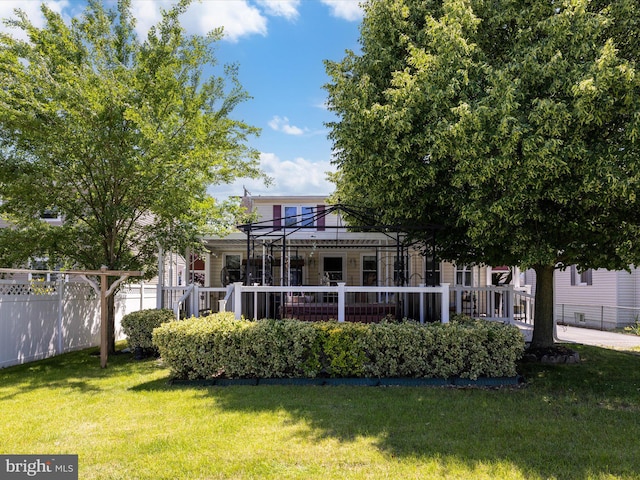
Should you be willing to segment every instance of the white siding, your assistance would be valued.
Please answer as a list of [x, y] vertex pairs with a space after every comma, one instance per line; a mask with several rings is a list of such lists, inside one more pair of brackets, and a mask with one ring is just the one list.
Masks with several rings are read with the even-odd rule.
[[531, 287], [531, 294], [535, 296], [536, 290], [536, 285], [537, 277], [536, 273], [534, 269], [529, 269], [524, 272], [524, 278], [523, 282], [521, 279], [521, 284], [522, 286], [526, 285], [530, 285]]
[[633, 268], [631, 272], [623, 271], [616, 272], [618, 278], [617, 305], [622, 308], [618, 308], [618, 324], [624, 325], [633, 323], [640, 312], [638, 301], [638, 281], [640, 276], [640, 272], [637, 268]]
[[555, 310], [556, 320], [562, 323], [573, 324], [595, 328], [616, 328], [618, 321], [617, 317], [618, 285], [618, 272], [601, 269], [593, 270], [592, 275], [592, 285], [571, 285], [571, 267], [561, 271], [555, 271], [555, 300], [556, 306]]
[[635, 306], [635, 292], [634, 283], [635, 279], [633, 274], [625, 271], [617, 271], [616, 273], [617, 292], [616, 305], [620, 306], [629, 307]]

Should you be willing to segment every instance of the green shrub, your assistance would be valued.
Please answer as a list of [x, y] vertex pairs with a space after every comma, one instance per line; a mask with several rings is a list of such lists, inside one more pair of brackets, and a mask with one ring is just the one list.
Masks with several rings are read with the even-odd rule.
[[203, 318], [165, 324], [153, 331], [153, 340], [174, 377], [183, 378], [257, 378], [310, 377], [325, 375], [333, 377], [431, 377], [442, 378], [459, 377], [466, 378], [516, 376], [516, 361], [524, 353], [524, 340], [517, 327], [494, 322], [471, 320], [441, 324], [420, 325], [414, 322], [383, 322], [376, 324], [325, 322], [303, 322], [295, 320], [263, 320], [257, 321], [235, 320], [230, 312]]
[[163, 359], [171, 368], [173, 376], [184, 378], [209, 378], [222, 376], [230, 378], [267, 377], [293, 378], [300, 377], [314, 377], [319, 373], [321, 365], [318, 357], [319, 349], [316, 340], [318, 332], [311, 324], [288, 319], [284, 320], [263, 320], [257, 321], [235, 320], [232, 312], [226, 312], [164, 325], [153, 332], [153, 339], [158, 348]]
[[133, 350], [140, 347], [145, 353], [152, 354], [158, 354], [157, 350], [152, 341], [152, 333], [154, 328], [158, 327], [164, 323], [169, 322], [175, 319], [173, 312], [167, 309], [148, 309], [127, 314], [123, 317], [121, 322], [122, 328], [126, 336], [129, 347]]
[[363, 376], [365, 372], [366, 354], [366, 341], [367, 325], [360, 323], [340, 323], [332, 321], [312, 324], [320, 333], [320, 345], [322, 353], [320, 359], [323, 364], [323, 372], [332, 377]]

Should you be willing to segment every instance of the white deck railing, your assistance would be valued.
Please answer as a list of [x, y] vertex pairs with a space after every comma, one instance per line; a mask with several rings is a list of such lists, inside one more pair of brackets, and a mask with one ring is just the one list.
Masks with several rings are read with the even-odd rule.
[[506, 286], [497, 286], [475, 287], [455, 286], [451, 288], [450, 308], [453, 312], [465, 314], [474, 318], [484, 318], [489, 320], [508, 321], [519, 321], [524, 323], [533, 324], [535, 300], [528, 287], [516, 287], [510, 285]]
[[[428, 304], [436, 305], [433, 296], [438, 299], [438, 304], [442, 305], [442, 299], [449, 298], [449, 284], [444, 284], [434, 287], [377, 287], [347, 286], [343, 283], [333, 286], [301, 286], [295, 287], [245, 286], [238, 282], [234, 286], [234, 303], [233, 310], [237, 318], [243, 316], [256, 319], [263, 317], [261, 299], [265, 299], [264, 308], [272, 307], [271, 313], [280, 316], [287, 316], [287, 307], [292, 308], [293, 314], [306, 315], [317, 317], [336, 315], [333, 319], [339, 322], [348, 321], [353, 316], [365, 318], [369, 321], [373, 321], [378, 312], [383, 312], [382, 317], [392, 313], [401, 317], [409, 317], [409, 312], [413, 312], [412, 319], [424, 322], [428, 317]], [[446, 324], [449, 320], [449, 310], [440, 308], [440, 321]], [[274, 295], [276, 301], [270, 304], [266, 300], [269, 295]], [[246, 293], [253, 296], [251, 305], [247, 305]], [[297, 302], [297, 308], [293, 309], [296, 298], [305, 298], [305, 302]], [[311, 301], [306, 301], [306, 297], [311, 297]], [[385, 305], [395, 307], [385, 309]]]
[[443, 285], [432, 287], [393, 287], [381, 286], [371, 287], [339, 285], [335, 286], [246, 286], [241, 283], [234, 283], [225, 288], [207, 288], [194, 286], [190, 298], [182, 298], [190, 286], [165, 288], [165, 308], [176, 308], [176, 301], [181, 302], [179, 317], [227, 310], [235, 313], [236, 317], [253, 318], [281, 318], [287, 316], [294, 316], [312, 319], [334, 319], [338, 321], [376, 321], [387, 315], [411, 319], [422, 322], [431, 321], [448, 322], [450, 314], [461, 313], [476, 318], [508, 322], [533, 323], [534, 299], [527, 288], [520, 289], [509, 286], [468, 287]]

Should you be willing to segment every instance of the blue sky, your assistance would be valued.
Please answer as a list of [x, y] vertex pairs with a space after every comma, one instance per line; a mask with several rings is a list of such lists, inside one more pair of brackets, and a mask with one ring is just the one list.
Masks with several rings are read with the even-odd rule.
[[[330, 164], [332, 147], [324, 122], [332, 120], [332, 115], [325, 108], [326, 93], [322, 87], [327, 81], [323, 60], [342, 60], [346, 49], [358, 50], [359, 27], [362, 13], [357, 0], [203, 0], [194, 2], [181, 21], [190, 33], [203, 34], [217, 26], [224, 26], [225, 37], [217, 46], [217, 57], [221, 64], [234, 63], [239, 65], [240, 82], [253, 98], [236, 109], [232, 116], [262, 129], [261, 135], [250, 139], [251, 145], [261, 152], [261, 167], [274, 181], [269, 188], [254, 180], [241, 179], [232, 185], [219, 185], [209, 191], [218, 198], [242, 194], [243, 185], [254, 195], [269, 195], [330, 194], [334, 186], [326, 180], [325, 172], [335, 168]], [[149, 27], [158, 21], [160, 9], [171, 4], [171, 0], [133, 0], [133, 10], [138, 22], [139, 35], [144, 38]], [[24, 10], [36, 25], [41, 25], [40, 0], [0, 1], [0, 18], [10, 17], [14, 8], [18, 7]], [[48, 0], [47, 4], [68, 19], [80, 13], [84, 7], [82, 0]]]

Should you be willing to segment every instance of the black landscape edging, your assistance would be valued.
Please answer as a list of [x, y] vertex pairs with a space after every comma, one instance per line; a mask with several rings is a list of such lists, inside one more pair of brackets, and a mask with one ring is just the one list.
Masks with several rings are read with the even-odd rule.
[[520, 375], [513, 377], [484, 377], [476, 379], [461, 378], [457, 377], [445, 379], [439, 378], [369, 378], [365, 377], [351, 378], [254, 378], [232, 379], [202, 379], [190, 380], [174, 379], [170, 382], [174, 385], [197, 386], [251, 386], [272, 385], [295, 386], [389, 386], [422, 386], [439, 387], [447, 386], [466, 387], [491, 387], [514, 386], [524, 381]]

